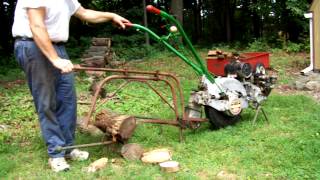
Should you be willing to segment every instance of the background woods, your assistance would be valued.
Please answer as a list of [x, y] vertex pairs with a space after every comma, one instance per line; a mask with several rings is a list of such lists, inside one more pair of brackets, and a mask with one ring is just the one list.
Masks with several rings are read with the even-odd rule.
[[[284, 48], [288, 42], [298, 43], [302, 43], [308, 46], [308, 20], [303, 17], [303, 14], [308, 11], [311, 0], [241, 0], [177, 0], [173, 1], [167, 0], [112, 0], [108, 1], [100, 0], [79, 0], [84, 7], [105, 11], [111, 11], [116, 12], [126, 17], [135, 23], [144, 24], [143, 3], [152, 4], [173, 14], [183, 23], [187, 33], [191, 36], [194, 43], [209, 45], [216, 43], [227, 43], [238, 42], [242, 47], [256, 41], [261, 41], [267, 44], [271, 47]], [[145, 36], [129, 31], [120, 31], [107, 25], [84, 25], [78, 20], [72, 18], [71, 27], [71, 37], [70, 42], [71, 46], [79, 46], [85, 37], [100, 36], [112, 36], [116, 45], [120, 46], [124, 45], [132, 47], [145, 42]], [[0, 46], [1, 56], [11, 56], [13, 47], [13, 41], [11, 31], [16, 0], [3, 0], [0, 4], [1, 31], [0, 36]], [[149, 27], [153, 30], [160, 34], [165, 31], [160, 26], [166, 24], [161, 19], [151, 14], [147, 14]]]

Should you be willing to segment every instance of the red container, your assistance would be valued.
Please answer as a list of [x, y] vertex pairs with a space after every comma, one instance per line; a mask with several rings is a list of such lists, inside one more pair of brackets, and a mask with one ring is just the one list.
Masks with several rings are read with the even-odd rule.
[[[247, 52], [249, 53], [244, 53], [240, 54], [240, 58], [239, 59], [241, 62], [248, 63], [250, 64], [253, 70], [255, 70], [257, 64], [263, 64], [265, 68], [269, 68], [270, 67], [269, 60], [269, 53], [265, 52]], [[224, 58], [218, 59], [220, 58], [214, 57], [208, 57], [206, 58], [207, 62], [207, 67], [209, 71], [218, 76], [225, 76], [224, 70], [225, 66], [233, 59]]]

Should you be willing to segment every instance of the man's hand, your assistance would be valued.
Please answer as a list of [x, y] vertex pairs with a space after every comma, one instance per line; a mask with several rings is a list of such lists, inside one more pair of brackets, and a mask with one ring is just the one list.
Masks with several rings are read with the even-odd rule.
[[70, 60], [58, 58], [58, 59], [52, 61], [53, 65], [57, 68], [61, 70], [62, 73], [67, 73], [72, 72], [73, 68], [73, 65], [71, 61]]
[[122, 17], [117, 14], [114, 14], [112, 20], [115, 24], [119, 26], [123, 29], [125, 29], [125, 27], [126, 27], [124, 23], [129, 23], [130, 21]]

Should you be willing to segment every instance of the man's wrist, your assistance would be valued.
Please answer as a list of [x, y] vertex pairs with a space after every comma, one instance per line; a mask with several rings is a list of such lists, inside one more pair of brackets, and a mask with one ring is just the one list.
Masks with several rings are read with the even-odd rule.
[[57, 61], [62, 59], [58, 56], [59, 57], [49, 58], [49, 60], [53, 63]]

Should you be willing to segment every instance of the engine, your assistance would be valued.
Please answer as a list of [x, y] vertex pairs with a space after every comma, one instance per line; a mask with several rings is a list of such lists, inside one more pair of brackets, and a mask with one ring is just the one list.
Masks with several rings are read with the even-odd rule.
[[205, 76], [202, 77], [200, 85], [199, 90], [192, 93], [189, 101], [194, 103], [212, 107], [218, 111], [223, 112], [229, 116], [235, 116], [239, 115], [242, 111], [242, 109], [247, 108], [251, 105], [255, 107], [259, 106], [267, 97], [270, 93], [273, 88], [277, 78], [274, 76], [268, 76], [264, 67], [263, 64], [257, 64], [254, 69], [250, 64], [236, 60], [231, 62], [225, 66], [225, 76], [216, 78], [214, 83], [210, 82]]

